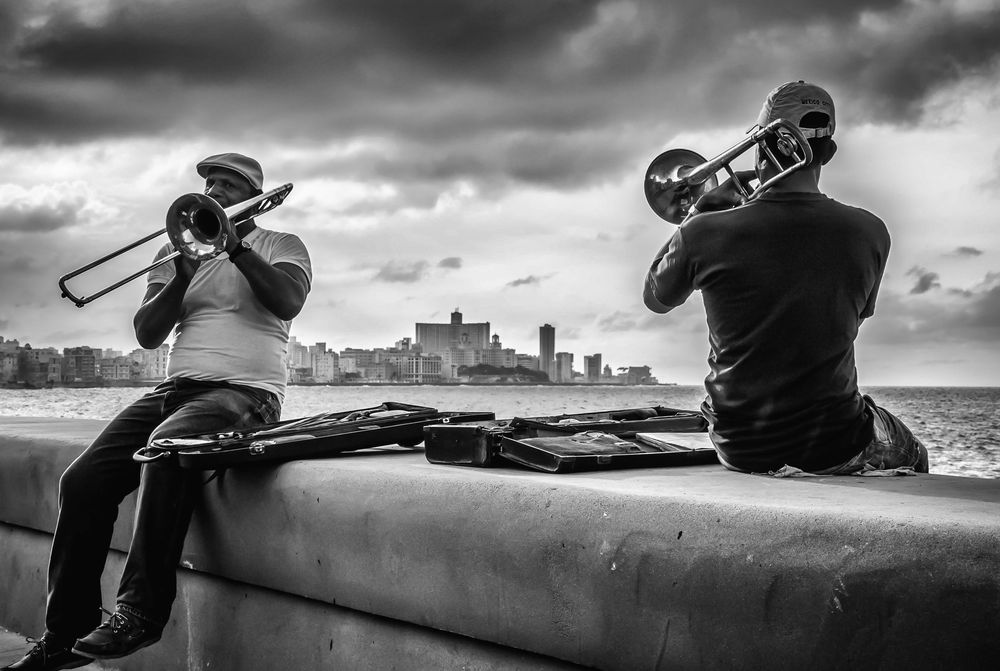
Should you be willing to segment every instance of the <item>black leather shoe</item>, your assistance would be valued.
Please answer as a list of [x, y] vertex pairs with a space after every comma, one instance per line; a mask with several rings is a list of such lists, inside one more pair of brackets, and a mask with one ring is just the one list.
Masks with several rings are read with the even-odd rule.
[[123, 657], [160, 640], [161, 628], [154, 628], [153, 624], [125, 611], [121, 608], [117, 608], [107, 621], [85, 637], [78, 639], [72, 649], [72, 653], [93, 659], [110, 659]]
[[94, 660], [73, 653], [68, 646], [58, 644], [48, 635], [44, 635], [41, 639], [35, 642], [34, 647], [30, 650], [18, 661], [8, 666], [3, 667], [2, 671], [54, 671], [62, 669], [78, 668], [91, 663]]

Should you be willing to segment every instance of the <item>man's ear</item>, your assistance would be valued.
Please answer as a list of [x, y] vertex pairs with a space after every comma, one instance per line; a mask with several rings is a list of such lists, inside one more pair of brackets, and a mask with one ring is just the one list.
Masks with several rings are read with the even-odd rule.
[[821, 160], [821, 165], [824, 165], [830, 161], [836, 153], [837, 149], [837, 145], [835, 141], [831, 138], [827, 145], [828, 149], [825, 156]]

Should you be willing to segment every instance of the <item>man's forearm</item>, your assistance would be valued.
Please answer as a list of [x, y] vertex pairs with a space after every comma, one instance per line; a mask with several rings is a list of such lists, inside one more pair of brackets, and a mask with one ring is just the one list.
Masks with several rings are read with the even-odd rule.
[[662, 314], [671, 311], [675, 306], [667, 305], [661, 302], [656, 296], [654, 280], [651, 273], [646, 275], [643, 294], [643, 300], [646, 307], [651, 311]]
[[694, 290], [689, 277], [681, 240], [680, 228], [678, 229], [657, 253], [646, 275], [643, 292], [643, 301], [648, 309], [657, 313], [665, 313], [683, 304]]
[[158, 290], [151, 288], [142, 304], [135, 314], [133, 322], [138, 343], [144, 348], [153, 349], [162, 345], [170, 334], [180, 317], [182, 302], [190, 281], [175, 275]]

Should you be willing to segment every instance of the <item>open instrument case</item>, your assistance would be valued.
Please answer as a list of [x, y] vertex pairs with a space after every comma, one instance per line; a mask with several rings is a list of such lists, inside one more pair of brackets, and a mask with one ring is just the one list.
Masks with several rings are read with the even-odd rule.
[[536, 417], [470, 421], [458, 417], [424, 426], [425, 456], [430, 463], [485, 467], [508, 466], [514, 463], [537, 470], [562, 473], [587, 470], [717, 463], [717, 457], [707, 433], [707, 423], [699, 412], [655, 406], [649, 407]]
[[198, 470], [209, 470], [245, 464], [325, 457], [345, 452], [390, 445], [413, 447], [423, 441], [423, 428], [430, 424], [451, 421], [474, 421], [491, 420], [496, 416], [491, 412], [443, 412], [433, 408], [388, 401], [373, 407], [328, 413], [262, 425], [247, 430], [186, 436], [156, 440], [136, 452], [133, 458], [143, 463], [165, 459], [176, 459], [180, 467]]

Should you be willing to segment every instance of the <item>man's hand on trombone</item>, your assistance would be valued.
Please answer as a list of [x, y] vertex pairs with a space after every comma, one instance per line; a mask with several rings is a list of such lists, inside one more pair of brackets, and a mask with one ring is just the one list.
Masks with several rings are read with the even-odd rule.
[[[689, 212], [689, 216], [700, 212], [727, 210], [739, 206], [745, 201], [732, 176], [720, 185], [702, 195], [695, 204], [694, 208]], [[746, 192], [750, 192], [749, 183], [756, 178], [756, 173], [753, 169], [743, 171], [734, 171], [736, 176], [744, 187]]]

